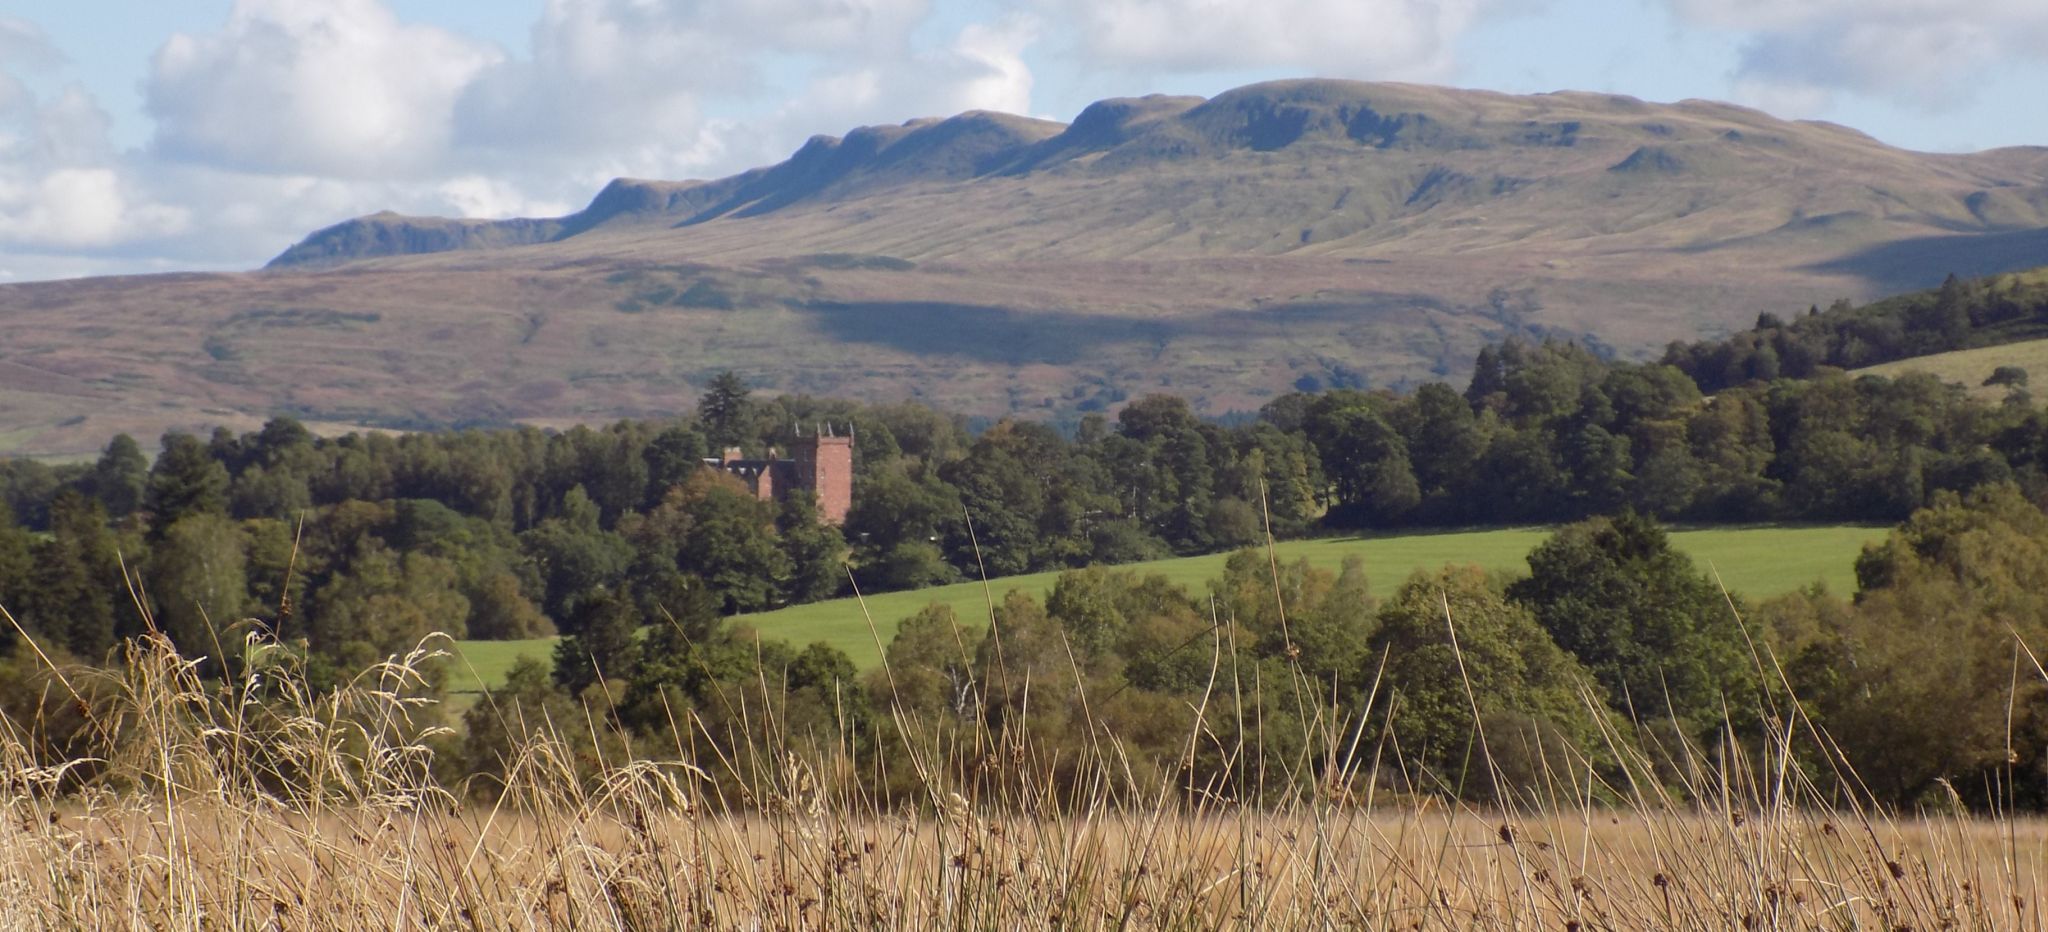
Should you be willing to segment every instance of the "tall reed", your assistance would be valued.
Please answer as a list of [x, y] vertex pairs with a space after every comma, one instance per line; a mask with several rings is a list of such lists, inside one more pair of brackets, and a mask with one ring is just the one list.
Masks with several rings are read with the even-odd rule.
[[[658, 753], [611, 735], [610, 709], [586, 706], [575, 723], [511, 701], [483, 700], [514, 743], [484, 803], [436, 778], [437, 749], [449, 744], [425, 687], [436, 639], [325, 692], [312, 691], [289, 650], [249, 632], [234, 673], [211, 677], [159, 635], [134, 641], [115, 670], [45, 666], [42, 715], [0, 723], [0, 927], [44, 929], [1071, 928], [2040, 929], [2048, 823], [2007, 813], [1897, 814], [1827, 791], [1791, 763], [1798, 747], [1827, 749], [1827, 737], [1789, 702], [1757, 710], [1766, 730], [1761, 743], [1647, 748], [1630, 727], [1598, 714], [1609, 765], [1549, 759], [1535, 787], [1503, 786], [1473, 696], [1477, 779], [1495, 784], [1484, 806], [1443, 794], [1386, 791], [1408, 762], [1343, 709], [1310, 707], [1311, 689], [1282, 690], [1325, 758], [1281, 763], [1288, 780], [1313, 770], [1312, 791], [1268, 796], [1185, 782], [1189, 768], [1138, 766], [1114, 730], [1099, 722], [1078, 668], [1067, 686], [1088, 730], [1078, 759], [1057, 759], [1006, 727], [941, 727], [894, 703], [877, 733], [902, 753], [874, 755], [850, 735], [781, 721], [770, 675], [724, 699], [754, 728], [714, 728], [689, 710], [673, 710], [675, 745]], [[1184, 753], [1259, 754], [1260, 721], [1223, 625], [1207, 643], [1212, 669]], [[974, 684], [974, 703], [1009, 688], [1022, 703], [1049, 683]], [[45, 725], [60, 714], [77, 717], [81, 737], [58, 749]], [[1227, 743], [1203, 725], [1213, 707], [1244, 720]], [[912, 787], [887, 798], [873, 786]]]

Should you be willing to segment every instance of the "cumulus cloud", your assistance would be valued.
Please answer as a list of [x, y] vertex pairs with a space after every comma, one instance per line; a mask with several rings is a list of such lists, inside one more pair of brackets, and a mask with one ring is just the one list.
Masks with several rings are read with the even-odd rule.
[[[1028, 106], [1029, 74], [1017, 52], [1017, 37], [1027, 31], [1022, 18], [967, 27], [950, 46], [934, 50], [916, 48], [911, 36], [930, 14], [929, 0], [762, 0], [746, 3], [661, 2], [657, 0], [550, 0], [532, 31], [530, 52], [486, 69], [457, 103], [455, 146], [483, 160], [549, 161], [551, 170], [588, 184], [612, 175], [683, 177], [726, 173], [779, 157], [812, 133], [841, 131], [859, 122], [925, 115], [924, 105], [968, 98], [974, 105]], [[708, 116], [707, 109], [735, 103], [754, 103], [763, 116], [745, 121]], [[782, 86], [790, 75], [804, 76], [795, 87]]]
[[1038, 38], [1039, 22], [1031, 16], [1013, 15], [994, 23], [966, 25], [945, 46], [898, 59], [863, 62], [819, 74], [767, 124], [763, 143], [783, 148], [823, 129], [836, 133], [863, 124], [901, 121], [910, 117], [947, 116], [970, 110], [1030, 113], [1034, 76], [1024, 59], [1024, 51]]
[[184, 230], [190, 214], [179, 207], [134, 201], [120, 176], [113, 169], [61, 168], [48, 172], [13, 199], [0, 199], [0, 215], [7, 218], [7, 240], [77, 247], [103, 247], [129, 238], [159, 236]]
[[[0, 69], [0, 243], [67, 249], [104, 247], [128, 237], [160, 235], [183, 230], [188, 216], [183, 210], [150, 201], [114, 168], [115, 154], [108, 140], [109, 118], [87, 92], [75, 85], [63, 87], [48, 100], [40, 99], [17, 74]], [[55, 67], [63, 59], [40, 32], [20, 21], [0, 20], [0, 60], [9, 66], [43, 70]]]
[[397, 17], [385, 0], [236, 0], [218, 27], [170, 35], [149, 62], [140, 93], [153, 130], [141, 148], [117, 150], [106, 111], [78, 85], [37, 95], [22, 74], [63, 71], [67, 61], [30, 22], [0, 17], [0, 267], [13, 279], [134, 269], [252, 267], [317, 227], [373, 211], [490, 217], [556, 215], [572, 211], [613, 175], [675, 178], [717, 176], [783, 158], [810, 134], [972, 109], [1030, 112], [1033, 78], [1024, 53], [1039, 36], [1040, 20], [1013, 9], [931, 30], [932, 0], [757, 0], [735, 4], [690, 0], [547, 0], [524, 47], [512, 50]]
[[1023, 114], [1030, 113], [1034, 77], [1022, 55], [1037, 40], [1040, 28], [1036, 17], [1014, 16], [995, 24], [972, 24], [962, 30], [950, 50], [954, 70], [952, 92], [957, 101], [956, 109], [981, 109]]
[[0, 16], [0, 61], [11, 67], [43, 69], [54, 67], [64, 61], [64, 57], [50, 42], [42, 30], [31, 22], [15, 17]]
[[1995, 63], [2020, 58], [2048, 59], [2048, 5], [2034, 0], [1671, 0], [1676, 13], [1693, 22], [1748, 34], [1734, 78], [1737, 96], [1796, 114], [1812, 114], [1826, 108], [1837, 91], [1879, 97], [1932, 112], [1967, 104], [1976, 78]]
[[1306, 69], [1323, 76], [1432, 78], [1445, 76], [1453, 65], [1453, 43], [1493, 4], [1485, 0], [1045, 0], [1059, 14], [1073, 21], [1083, 55], [1099, 66], [1180, 71], [1207, 71], [1231, 68], [1280, 67]]
[[386, 177], [428, 170], [445, 151], [454, 102], [476, 75], [503, 55], [497, 49], [430, 26], [402, 23], [378, 0], [237, 0], [223, 28], [214, 34], [174, 34], [156, 53], [147, 90], [147, 109], [156, 122], [155, 147], [170, 158], [263, 172], [306, 173], [344, 177]]
[[929, 0], [753, 0], [744, 3], [660, 4], [677, 11], [705, 32], [726, 36], [754, 47], [793, 52], [831, 53], [852, 51], [870, 55], [890, 55], [902, 51], [910, 31], [930, 13]]
[[433, 191], [439, 200], [452, 207], [455, 214], [465, 217], [502, 219], [511, 217], [558, 216], [574, 211], [579, 205], [569, 201], [538, 198], [516, 182], [503, 178], [477, 174], [469, 174], [451, 178], [437, 185]]

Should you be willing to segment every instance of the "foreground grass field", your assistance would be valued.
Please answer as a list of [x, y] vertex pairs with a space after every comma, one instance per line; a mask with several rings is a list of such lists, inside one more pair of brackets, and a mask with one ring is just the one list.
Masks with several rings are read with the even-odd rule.
[[[1182, 785], [1178, 768], [1139, 777], [1109, 732], [1069, 757], [1042, 758], [1016, 732], [923, 730], [914, 714], [891, 717], [913, 765], [903, 797], [885, 801], [862, 789], [861, 772], [883, 765], [835, 737], [781, 730], [724, 748], [694, 730], [667, 749], [569, 744], [554, 722], [515, 705], [498, 707], [510, 737], [499, 771], [468, 786], [437, 783], [431, 730], [412, 725], [416, 653], [316, 699], [285, 668], [232, 685], [207, 682], [162, 639], [147, 640], [107, 677], [80, 714], [120, 726], [93, 737], [95, 757], [53, 758], [31, 723], [0, 718], [0, 928], [177, 930], [650, 929], [2042, 929], [2048, 827], [2035, 818], [1888, 813], [1816, 783], [1804, 769], [1757, 766], [1796, 755], [1841, 766], [1819, 728], [1768, 729], [1753, 761], [1740, 746], [1686, 748], [1689, 765], [1663, 775], [1625, 727], [1603, 732], [1615, 762], [1597, 775], [1566, 760], [1481, 802], [1396, 790], [1404, 765], [1398, 747], [1323, 765], [1302, 792], [1264, 806], [1221, 784]], [[1319, 741], [1344, 733], [1341, 721], [1314, 727]], [[1202, 752], [1206, 728], [1188, 736], [1188, 759]], [[1264, 743], [1219, 746], [1235, 759]], [[53, 690], [76, 688], [58, 668]]]
[[[1820, 581], [1834, 592], [1854, 591], [1853, 563], [1863, 544], [1883, 539], [1884, 528], [1855, 525], [1777, 526], [1673, 530], [1671, 540], [1704, 570], [1715, 570], [1731, 591], [1762, 599]], [[866, 597], [866, 613], [854, 598], [830, 600], [740, 618], [766, 635], [802, 644], [821, 641], [843, 650], [864, 669], [879, 659], [870, 617], [886, 643], [897, 623], [931, 603], [949, 604], [963, 620], [986, 616], [988, 599], [1017, 589], [1041, 594], [1051, 588], [1057, 571], [908, 591]], [[1526, 573], [1525, 555], [1549, 534], [1544, 528], [1524, 528], [1288, 541], [1275, 545], [1281, 561], [1306, 560], [1335, 571], [1349, 555], [1361, 556], [1376, 592], [1386, 592], [1415, 570], [1455, 563], [1476, 563], [1491, 572]], [[450, 671], [449, 690], [461, 694], [499, 683], [521, 655], [548, 660], [553, 639], [459, 642]], [[1159, 574], [1195, 590], [1220, 574], [1227, 556], [1218, 554], [1132, 564], [1123, 568], [1146, 574]]]

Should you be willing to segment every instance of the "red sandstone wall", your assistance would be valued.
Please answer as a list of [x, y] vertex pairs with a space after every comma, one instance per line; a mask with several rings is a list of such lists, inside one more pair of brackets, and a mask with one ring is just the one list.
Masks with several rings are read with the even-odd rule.
[[843, 524], [850, 509], [852, 493], [852, 437], [799, 437], [793, 445], [792, 453], [796, 466], [797, 487], [814, 491], [821, 520], [834, 526]]

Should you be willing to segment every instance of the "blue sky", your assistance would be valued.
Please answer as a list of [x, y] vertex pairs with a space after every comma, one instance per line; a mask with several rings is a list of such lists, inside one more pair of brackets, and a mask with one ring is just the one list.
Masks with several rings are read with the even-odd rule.
[[1699, 97], [1732, 100], [1790, 118], [1831, 119], [1904, 147], [1948, 152], [2048, 142], [2048, 0], [834, 0], [157, 0], [0, 0], [0, 282], [100, 274], [255, 267], [313, 228], [375, 210], [482, 216], [554, 214], [578, 208], [609, 177], [709, 178], [780, 159], [812, 134], [983, 107], [1066, 120], [1096, 98], [1160, 92], [1209, 95], [1256, 80], [1304, 75], [1426, 82], [1518, 92], [1591, 89], [1662, 101]]

